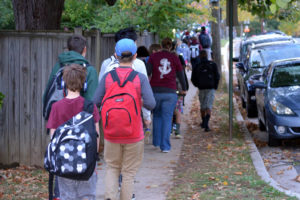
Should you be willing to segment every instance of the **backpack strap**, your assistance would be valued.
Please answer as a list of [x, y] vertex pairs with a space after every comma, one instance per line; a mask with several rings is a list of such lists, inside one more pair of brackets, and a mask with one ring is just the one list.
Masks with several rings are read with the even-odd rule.
[[91, 114], [93, 114], [94, 109], [94, 105], [92, 101], [85, 99], [84, 102], [83, 111], [87, 112]]
[[124, 82], [121, 87], [124, 87], [128, 81], [134, 82], [133, 81], [134, 79], [138, 73], [138, 72], [134, 70], [133, 69], [127, 78]]
[[124, 87], [128, 81], [131, 81], [132, 82], [134, 78], [135, 78], [138, 73], [138, 72], [134, 70], [133, 69], [130, 73], [127, 78], [123, 83], [121, 86], [120, 80], [116, 71], [116, 69], [112, 70], [111, 69], [110, 73], [114, 82], [117, 81], [119, 86], [122, 87]]

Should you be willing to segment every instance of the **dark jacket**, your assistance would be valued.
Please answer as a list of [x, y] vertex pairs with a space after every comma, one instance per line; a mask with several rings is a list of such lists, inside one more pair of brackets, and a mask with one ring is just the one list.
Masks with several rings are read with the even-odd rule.
[[220, 76], [218, 69], [217, 64], [212, 61], [210, 61], [206, 59], [202, 59], [196, 66], [194, 70], [193, 68], [191, 80], [194, 86], [199, 88], [200, 89], [217, 89], [219, 84]]

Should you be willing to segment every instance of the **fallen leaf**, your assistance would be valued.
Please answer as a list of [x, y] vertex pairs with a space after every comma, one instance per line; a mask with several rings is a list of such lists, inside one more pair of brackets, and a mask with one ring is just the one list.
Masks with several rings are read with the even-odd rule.
[[241, 172], [234, 172], [235, 175], [243, 175], [243, 173]]
[[225, 180], [223, 183], [224, 186], [227, 186], [228, 184], [227, 180], [226, 182]]
[[296, 182], [300, 182], [300, 175], [298, 175], [295, 179]]
[[275, 174], [280, 175], [284, 173], [284, 170], [281, 170]]
[[208, 144], [207, 147], [208, 151], [209, 150], [212, 148], [212, 144]]
[[292, 170], [293, 168], [293, 166], [290, 166], [286, 169], [288, 170]]
[[216, 180], [216, 178], [214, 177], [209, 177], [209, 180]]

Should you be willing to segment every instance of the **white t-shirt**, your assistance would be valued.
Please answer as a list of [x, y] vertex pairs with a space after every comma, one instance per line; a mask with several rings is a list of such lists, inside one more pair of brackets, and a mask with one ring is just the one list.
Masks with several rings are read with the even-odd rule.
[[[104, 74], [119, 66], [119, 63], [117, 59], [113, 56], [109, 57], [111, 58], [108, 58], [102, 62], [102, 63], [99, 75], [99, 83]], [[146, 67], [143, 61], [137, 58], [137, 59], [134, 60], [132, 67], [134, 70], [143, 74], [147, 77], [148, 77]]]
[[[108, 58], [102, 62], [102, 63], [99, 75], [99, 84], [100, 82], [100, 81], [105, 74], [110, 71], [117, 67], [119, 67], [119, 63], [117, 59], [113, 56], [110, 56], [112, 57]], [[137, 58], [137, 59], [134, 60], [132, 67], [134, 70], [143, 74], [147, 77], [148, 77], [146, 67], [143, 61]], [[143, 106], [142, 108], [143, 118], [146, 120], [151, 121], [151, 112], [145, 108]]]

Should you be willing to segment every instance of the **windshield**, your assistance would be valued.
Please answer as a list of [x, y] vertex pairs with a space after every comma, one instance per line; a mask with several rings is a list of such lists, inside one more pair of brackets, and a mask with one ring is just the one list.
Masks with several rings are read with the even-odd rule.
[[300, 57], [300, 45], [287, 45], [283, 46], [274, 46], [274, 48], [270, 47], [272, 48], [261, 49], [259, 50], [262, 54], [265, 66], [267, 66], [272, 62], [276, 60], [285, 59], [291, 58]]
[[270, 87], [274, 88], [279, 87], [298, 86], [300, 85], [300, 64], [296, 65], [280, 66], [279, 66], [275, 68], [272, 76], [271, 83]]

